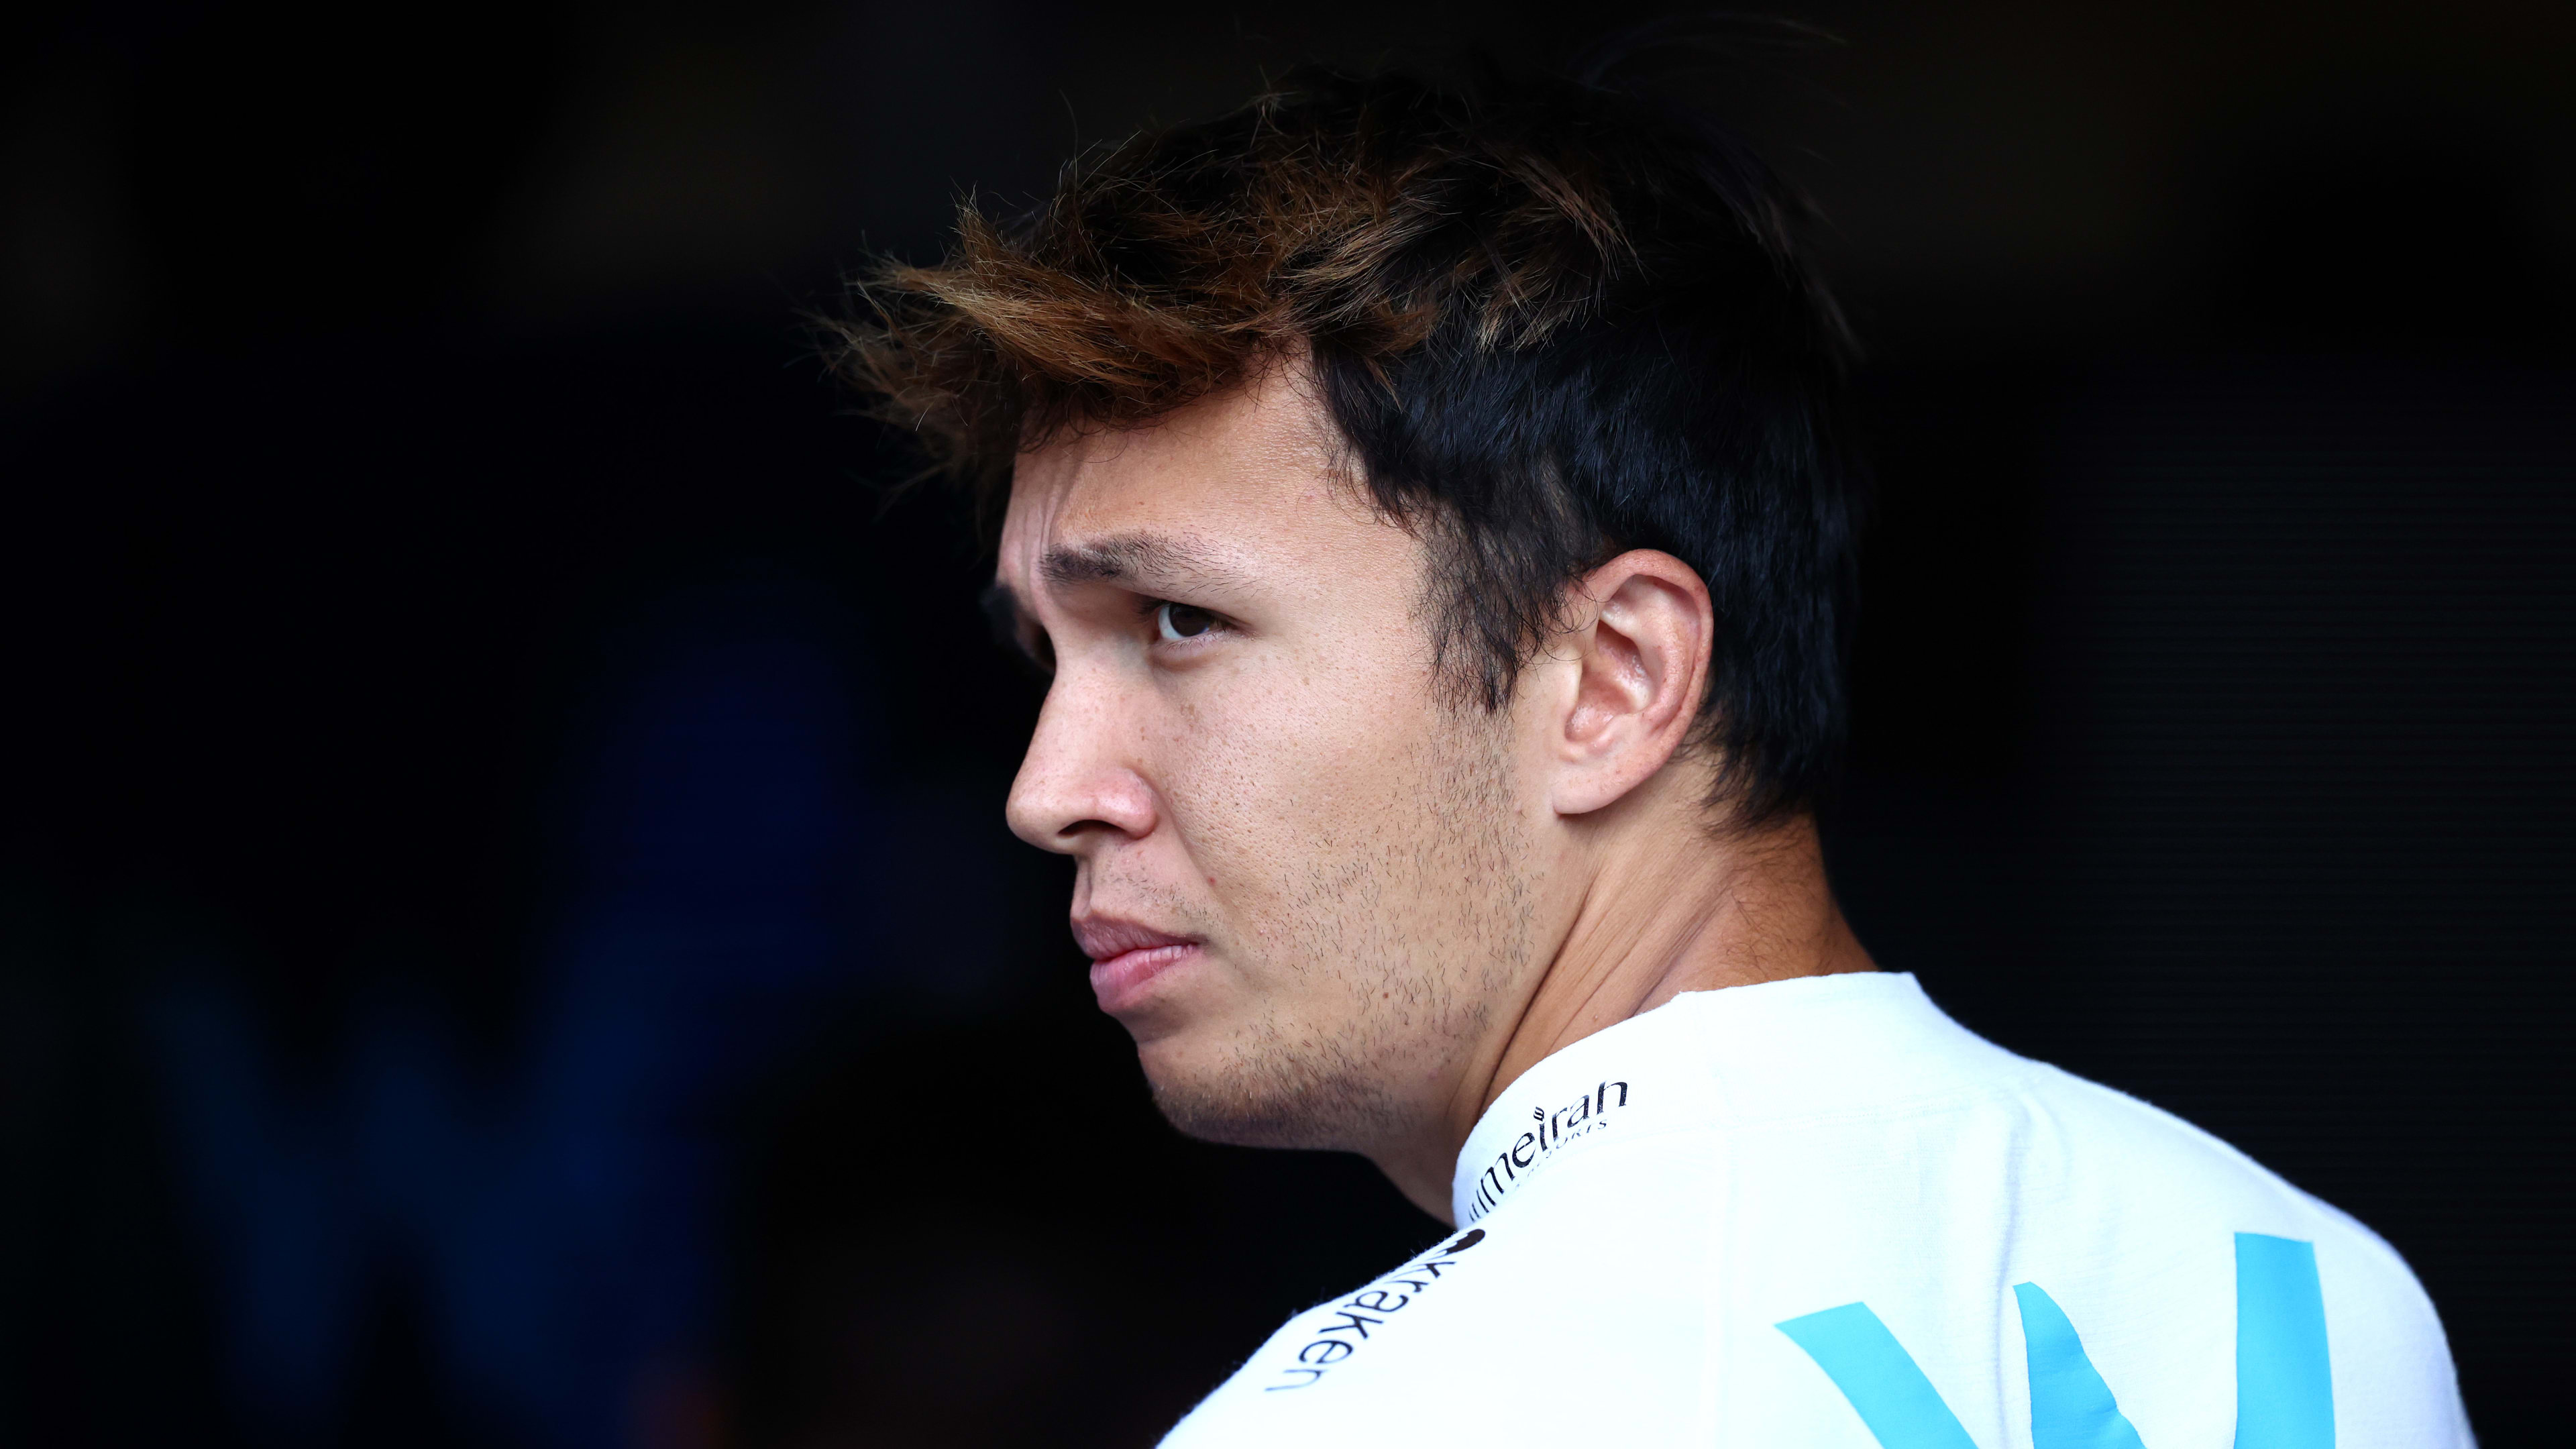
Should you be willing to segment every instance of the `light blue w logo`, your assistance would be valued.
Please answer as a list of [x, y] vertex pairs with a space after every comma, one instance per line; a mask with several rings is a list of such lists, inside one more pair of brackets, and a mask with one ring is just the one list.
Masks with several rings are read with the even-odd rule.
[[[2240, 1232], [2236, 1235], [2238, 1416], [2235, 1449], [2333, 1449], [2334, 1433], [2326, 1328], [2312, 1243]], [[1776, 1325], [1824, 1369], [1884, 1449], [1977, 1449], [1958, 1419], [1901, 1344], [1865, 1303], [1855, 1302]], [[2014, 1285], [2025, 1334], [2034, 1449], [2145, 1449], [2088, 1357], [2072, 1324], [2047, 1293], [2031, 1282]]]

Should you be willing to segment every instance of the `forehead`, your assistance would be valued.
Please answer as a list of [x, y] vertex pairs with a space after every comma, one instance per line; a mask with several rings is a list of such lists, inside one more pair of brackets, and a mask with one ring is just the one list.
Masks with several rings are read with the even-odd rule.
[[1076, 434], [1020, 456], [1001, 535], [998, 580], [1027, 600], [1064, 575], [1066, 558], [1131, 547], [1138, 539], [1161, 543], [1203, 559], [1318, 561], [1311, 555], [1410, 543], [1402, 529], [1380, 517], [1343, 474], [1337, 438], [1323, 412], [1290, 369], [1278, 368], [1253, 382], [1188, 406], [1139, 429]]

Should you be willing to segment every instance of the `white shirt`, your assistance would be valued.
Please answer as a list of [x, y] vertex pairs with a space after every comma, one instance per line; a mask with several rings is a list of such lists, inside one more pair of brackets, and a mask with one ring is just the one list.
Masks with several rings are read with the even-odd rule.
[[2437, 1314], [2401, 1259], [2370, 1231], [2201, 1131], [2149, 1105], [1990, 1045], [1940, 1013], [1910, 976], [1863, 972], [1694, 993], [1568, 1046], [1522, 1075], [1484, 1114], [1461, 1152], [1452, 1188], [1458, 1229], [1428, 1254], [1290, 1321], [1169, 1434], [1165, 1449], [1349, 1446], [1811, 1446], [1820, 1449], [2352, 1449], [2472, 1444]]

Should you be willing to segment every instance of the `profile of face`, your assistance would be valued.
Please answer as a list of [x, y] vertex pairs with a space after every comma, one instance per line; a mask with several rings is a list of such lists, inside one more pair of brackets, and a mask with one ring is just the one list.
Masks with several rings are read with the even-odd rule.
[[1399, 1133], [1456, 1089], [1461, 1066], [1534, 970], [1552, 918], [1539, 828], [1550, 811], [1548, 766], [1517, 713], [1457, 704], [1438, 687], [1427, 605], [1430, 561], [1422, 539], [1380, 513], [1336, 465], [1336, 439], [1295, 369], [1286, 367], [1137, 430], [1072, 434], [1020, 457], [1002, 532], [998, 572], [1024, 646], [1051, 670], [1050, 689], [1007, 809], [1016, 834], [1079, 863], [1071, 914], [1101, 1007], [1129, 1029], [1161, 1110], [1190, 1134], [1242, 1144], [1357, 1148]]

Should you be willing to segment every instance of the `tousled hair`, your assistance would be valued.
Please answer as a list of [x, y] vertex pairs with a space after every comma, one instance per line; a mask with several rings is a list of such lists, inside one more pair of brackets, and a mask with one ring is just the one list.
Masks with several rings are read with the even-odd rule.
[[1018, 454], [1070, 430], [1138, 427], [1287, 358], [1301, 358], [1373, 501], [1432, 543], [1434, 643], [1441, 675], [1464, 700], [1499, 709], [1581, 575], [1626, 548], [1661, 548], [1694, 567], [1710, 588], [1718, 620], [1699, 738], [1721, 752], [1716, 795], [1734, 823], [1751, 827], [1805, 808], [1829, 778], [1846, 725], [1842, 669], [1853, 609], [1862, 476], [1842, 434], [1849, 332], [1800, 245], [1804, 205], [1742, 141], [1691, 112], [1582, 80], [1480, 73], [1460, 80], [1305, 69], [1231, 116], [1149, 132], [1071, 163], [1044, 204], [1006, 220], [968, 203], [952, 251], [936, 266], [881, 265], [856, 288], [863, 305], [837, 323], [836, 361], [880, 417], [916, 432], [937, 469], [995, 497]]

